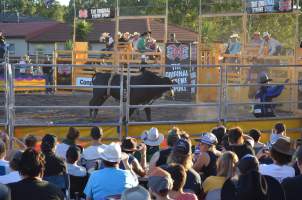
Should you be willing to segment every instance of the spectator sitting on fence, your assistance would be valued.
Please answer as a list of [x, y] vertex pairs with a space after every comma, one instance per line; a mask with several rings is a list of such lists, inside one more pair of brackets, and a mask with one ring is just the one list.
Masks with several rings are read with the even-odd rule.
[[141, 35], [137, 43], [137, 47], [138, 51], [142, 53], [147, 52], [152, 52], [153, 50], [147, 47], [147, 41], [149, 38], [149, 32], [145, 32], [142, 34]]
[[19, 167], [22, 154], [22, 152], [18, 150], [14, 150], [11, 154], [9, 163], [10, 171], [8, 174], [1, 176], [0, 177], [0, 183], [5, 184], [7, 184], [17, 182], [21, 180], [23, 178], [19, 175], [21, 174], [17, 171], [19, 171]]
[[261, 44], [259, 51], [259, 55], [262, 56], [276, 56], [281, 54], [282, 46], [280, 42], [270, 36], [272, 35], [267, 32], [264, 32], [263, 35], [263, 42]]
[[140, 34], [138, 32], [134, 32], [132, 37], [131, 40], [133, 49], [137, 51], [138, 50], [137, 47], [138, 41], [140, 37]]
[[66, 155], [67, 167], [67, 174], [78, 177], [85, 177], [87, 174], [86, 170], [84, 167], [77, 165], [78, 160], [79, 162], [80, 154], [80, 149], [76, 146], [70, 146], [68, 150], [67, 151]]
[[63, 140], [61, 144], [58, 144], [56, 149], [55, 154], [61, 158], [64, 158], [62, 159], [66, 160], [66, 153], [69, 147], [73, 145], [76, 145], [77, 141], [78, 140], [80, 136], [80, 132], [75, 128], [74, 127], [70, 127], [67, 134], [65, 139]]
[[119, 164], [122, 160], [126, 169], [131, 169], [127, 162], [125, 162], [128, 158], [128, 156], [122, 157], [121, 149], [119, 144], [115, 143], [111, 143], [111, 144], [107, 146], [101, 156], [105, 168], [94, 172], [90, 176], [87, 184], [84, 191], [87, 200], [98, 199], [105, 199], [105, 197], [112, 195], [121, 195], [125, 189], [134, 187], [138, 185], [138, 181], [135, 175], [131, 171], [118, 169]]
[[41, 149], [45, 157], [45, 165], [44, 175], [45, 177], [62, 175], [62, 174], [66, 173], [66, 167], [64, 162], [61, 157], [56, 156], [54, 152], [56, 148], [57, 139], [56, 136], [49, 134], [47, 134], [42, 138]]
[[251, 46], [254, 47], [260, 47], [263, 42], [263, 40], [262, 40], [260, 35], [262, 34], [258, 31], [257, 31], [253, 33], [253, 36], [251, 42]]
[[19, 171], [23, 179], [19, 182], [8, 184], [11, 191], [12, 200], [22, 200], [26, 199], [31, 200], [63, 200], [64, 196], [59, 188], [52, 184], [42, 180], [44, 172], [44, 156], [40, 153], [33, 149], [29, 148], [22, 154], [20, 162]]

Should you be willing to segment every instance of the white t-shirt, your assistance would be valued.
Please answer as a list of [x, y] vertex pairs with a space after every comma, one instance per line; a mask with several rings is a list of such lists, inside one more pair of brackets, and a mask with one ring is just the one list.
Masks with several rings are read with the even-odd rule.
[[66, 153], [70, 146], [71, 145], [64, 144], [66, 143], [60, 143], [62, 144], [58, 144], [56, 147], [55, 154], [59, 157], [65, 160], [66, 160]]
[[288, 177], [294, 177], [295, 175], [295, 171], [293, 167], [287, 165], [279, 166], [281, 165], [272, 164], [268, 165], [264, 164], [261, 164], [259, 167], [259, 171], [261, 174], [271, 176], [275, 178], [281, 183], [283, 180], [284, 179]]
[[100, 155], [104, 150], [106, 146], [107, 145], [101, 144], [103, 145], [94, 146], [90, 146], [84, 149], [82, 157], [87, 160], [92, 160], [99, 159], [100, 157]]
[[9, 166], [9, 162], [3, 159], [0, 159], [0, 166], [3, 166], [5, 170], [5, 172], [3, 173], [8, 174], [11, 170]]
[[0, 176], [0, 183], [5, 184], [13, 183], [18, 182], [21, 180], [22, 180], [22, 178], [19, 173], [18, 171], [13, 171], [8, 174], [3, 176]]
[[72, 176], [83, 177], [87, 175], [86, 169], [84, 167], [80, 166], [79, 166], [76, 164], [71, 164], [67, 163], [67, 174], [72, 175]]

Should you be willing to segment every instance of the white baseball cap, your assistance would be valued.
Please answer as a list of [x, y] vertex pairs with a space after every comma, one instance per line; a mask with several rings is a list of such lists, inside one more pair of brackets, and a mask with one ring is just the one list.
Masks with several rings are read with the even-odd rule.
[[104, 150], [100, 155], [100, 158], [106, 161], [111, 162], [119, 162], [124, 158], [121, 149], [120, 145], [117, 143], [112, 142], [111, 144], [106, 146]]

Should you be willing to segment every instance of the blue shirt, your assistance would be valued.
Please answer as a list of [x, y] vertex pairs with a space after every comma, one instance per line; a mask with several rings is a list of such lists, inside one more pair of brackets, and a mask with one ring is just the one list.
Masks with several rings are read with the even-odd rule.
[[240, 45], [239, 41], [234, 41], [236, 42], [230, 42], [228, 47], [229, 53], [230, 54], [239, 54], [241, 50], [241, 43]]
[[101, 200], [105, 199], [105, 197], [112, 195], [122, 194], [122, 193], [125, 189], [134, 187], [138, 185], [138, 182], [136, 177], [132, 175], [129, 171], [116, 168], [103, 168], [105, 169], [98, 170], [92, 173], [85, 188], [84, 192], [86, 196], [86, 197], [90, 198], [94, 200]]

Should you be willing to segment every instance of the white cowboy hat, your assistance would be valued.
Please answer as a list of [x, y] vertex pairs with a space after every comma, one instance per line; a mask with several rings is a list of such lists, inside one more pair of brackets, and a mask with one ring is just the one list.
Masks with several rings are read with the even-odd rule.
[[133, 35], [135, 36], [139, 36], [140, 34], [138, 32], [134, 32]]
[[270, 32], [264, 32], [263, 35], [263, 37], [267, 37], [268, 35], [268, 37], [272, 36], [268, 33]]
[[158, 146], [162, 143], [164, 139], [164, 135], [160, 133], [159, 132], [157, 128], [152, 127], [150, 130], [146, 131], [142, 134], [141, 138], [146, 145], [153, 146]]
[[239, 38], [239, 34], [235, 33], [234, 33], [229, 37], [232, 38]]
[[122, 153], [120, 145], [118, 143], [114, 143], [114, 142], [109, 145], [107, 145], [103, 152], [100, 154], [100, 158], [106, 161], [111, 162], [120, 162], [126, 156], [128, 156]]

